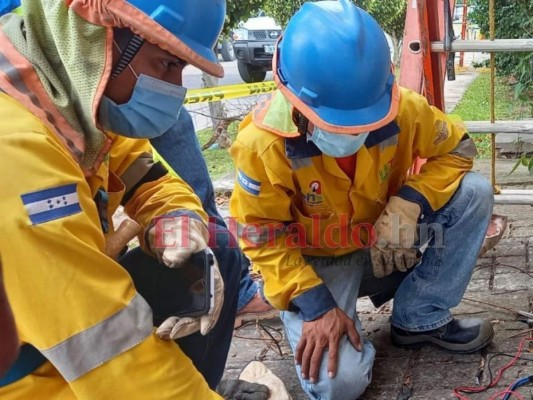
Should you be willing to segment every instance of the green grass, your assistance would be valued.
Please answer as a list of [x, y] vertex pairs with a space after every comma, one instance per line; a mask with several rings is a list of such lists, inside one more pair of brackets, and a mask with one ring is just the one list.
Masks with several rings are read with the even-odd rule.
[[[210, 175], [212, 179], [218, 179], [234, 171], [233, 161], [229, 153], [228, 149], [220, 149], [217, 148], [213, 149], [207, 149], [202, 152], [206, 161]], [[207, 143], [213, 135], [213, 132], [211, 128], [207, 128], [197, 132], [197, 135], [201, 146]], [[231, 138], [232, 142], [234, 141], [237, 133], [237, 127], [238, 123], [232, 123], [229, 128], [228, 132]]]
[[[453, 114], [460, 116], [463, 121], [490, 121], [490, 73], [486, 71], [481, 71], [480, 74], [468, 88], [463, 97], [454, 110]], [[513, 87], [506, 84], [503, 79], [497, 78], [495, 88], [495, 112], [496, 120], [513, 120], [526, 118], [530, 108], [518, 100], [514, 100]], [[477, 134], [473, 136], [478, 148], [480, 158], [489, 158], [491, 154], [491, 144], [490, 135], [481, 135]]]

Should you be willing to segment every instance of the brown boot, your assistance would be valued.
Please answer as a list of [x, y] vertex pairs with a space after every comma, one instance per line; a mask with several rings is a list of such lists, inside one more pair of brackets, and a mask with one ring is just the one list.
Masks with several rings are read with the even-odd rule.
[[237, 314], [234, 326], [234, 328], [238, 328], [247, 322], [275, 318], [278, 314], [278, 310], [274, 309], [270, 304], [263, 300], [262, 296], [258, 292], [252, 299], [249, 303], [244, 306]]

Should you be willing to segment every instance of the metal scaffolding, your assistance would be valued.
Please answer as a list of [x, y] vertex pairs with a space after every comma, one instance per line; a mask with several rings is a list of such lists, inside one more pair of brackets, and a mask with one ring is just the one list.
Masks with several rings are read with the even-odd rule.
[[[456, 52], [491, 52], [491, 121], [467, 121], [463, 123], [471, 134], [492, 134], [493, 152], [492, 178], [495, 191], [495, 200], [496, 204], [533, 205], [533, 190], [500, 190], [495, 183], [495, 174], [494, 133], [512, 134], [533, 134], [533, 121], [495, 121], [494, 114], [494, 52], [533, 52], [533, 39], [494, 39], [494, 2], [491, 1], [491, 40], [454, 40], [453, 28], [451, 24], [451, 16], [455, 7], [455, 0], [408, 0], [405, 31], [402, 50], [400, 84], [424, 95], [431, 104], [444, 111], [444, 83], [446, 75], [451, 80], [455, 79], [454, 61]], [[425, 160], [418, 160], [412, 169], [412, 173], [417, 173]]]

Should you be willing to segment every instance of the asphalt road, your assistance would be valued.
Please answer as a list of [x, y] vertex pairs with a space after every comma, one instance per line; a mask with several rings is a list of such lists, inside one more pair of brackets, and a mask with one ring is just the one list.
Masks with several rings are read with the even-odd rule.
[[[188, 105], [187, 108], [193, 119], [196, 131], [212, 126], [212, 120], [208, 117], [209, 111], [207, 104], [198, 104]], [[238, 72], [237, 61], [225, 62], [219, 59], [219, 61], [223, 67], [225, 72], [224, 78], [219, 79], [219, 86], [236, 84], [240, 84], [244, 83]], [[241, 99], [228, 100], [224, 102], [224, 106], [228, 115], [239, 115], [243, 113], [243, 110], [249, 110], [257, 99], [256, 97], [249, 97]], [[201, 88], [203, 86], [202, 77], [202, 73], [198, 68], [191, 66], [187, 66], [183, 72], [183, 86], [189, 89]], [[272, 72], [268, 72], [264, 81], [268, 81], [273, 79]]]
[[[219, 86], [244, 83], [240, 77], [238, 72], [237, 61], [226, 62], [220, 61], [225, 71], [225, 77], [219, 80]], [[201, 72], [198, 68], [191, 66], [187, 66], [184, 71], [183, 76], [183, 86], [190, 89], [201, 88], [202, 86]], [[265, 80], [268, 81], [273, 79], [271, 72], [268, 72]]]

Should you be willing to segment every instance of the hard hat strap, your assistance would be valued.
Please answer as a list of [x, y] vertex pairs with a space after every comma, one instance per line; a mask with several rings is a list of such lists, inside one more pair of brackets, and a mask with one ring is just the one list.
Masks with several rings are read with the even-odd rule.
[[121, 53], [120, 57], [111, 74], [110, 79], [115, 79], [131, 62], [137, 53], [145, 40], [138, 36], [134, 35], [127, 43], [123, 50], [121, 50], [117, 42], [114, 43]]

